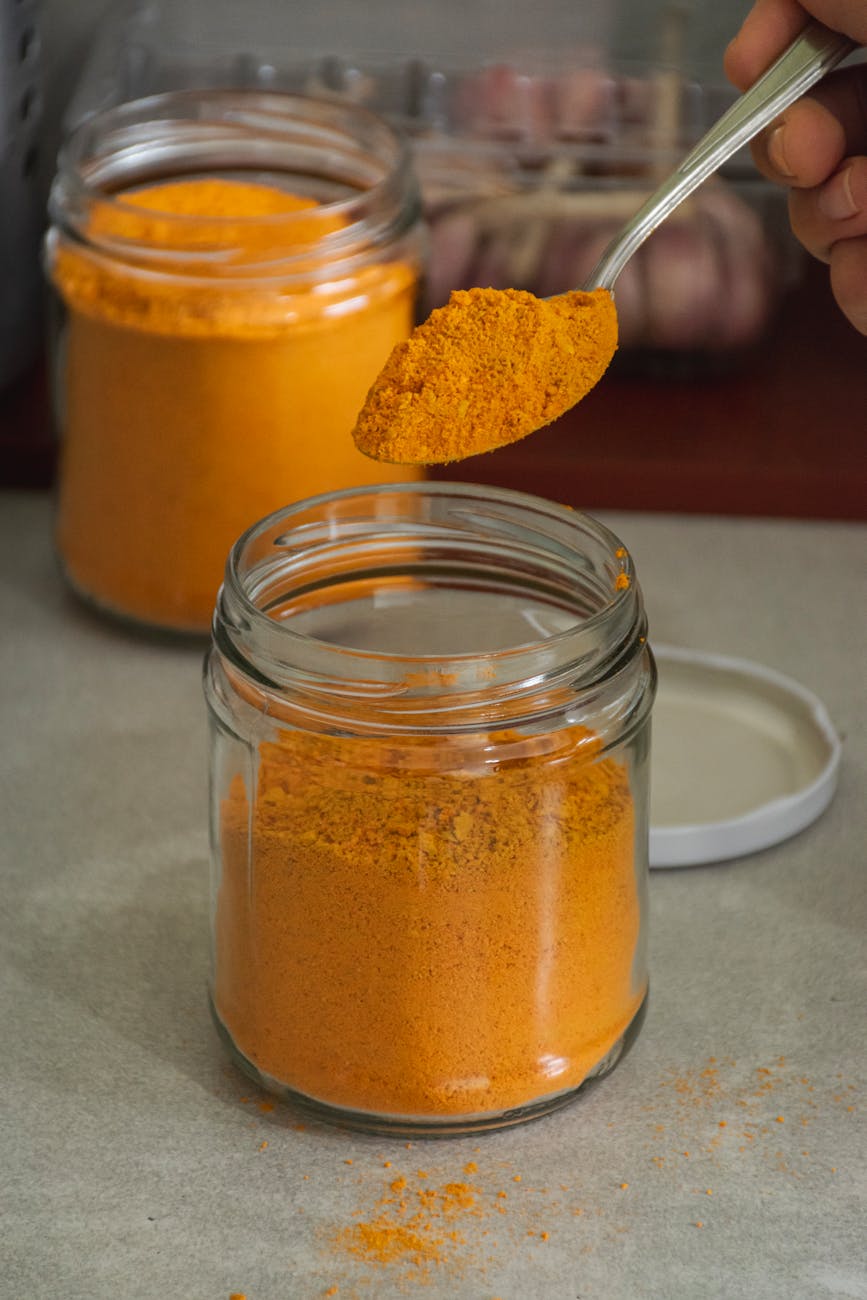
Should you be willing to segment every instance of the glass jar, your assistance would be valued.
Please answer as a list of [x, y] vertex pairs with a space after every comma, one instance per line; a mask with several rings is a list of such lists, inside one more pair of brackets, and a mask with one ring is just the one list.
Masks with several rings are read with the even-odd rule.
[[638, 1032], [648, 989], [645, 940], [649, 719], [656, 681], [642, 600], [629, 555], [609, 531], [590, 517], [521, 493], [450, 483], [407, 484], [324, 495], [270, 515], [240, 538], [229, 556], [204, 673], [210, 720], [213, 956], [211, 1001], [218, 1030], [234, 1060], [262, 1086], [326, 1118], [371, 1131], [454, 1133], [512, 1124], [555, 1109], [615, 1066]]
[[158, 95], [92, 116], [73, 133], [63, 151], [51, 196], [46, 262], [57, 305], [53, 373], [61, 453], [56, 536], [61, 559], [73, 588], [101, 607], [135, 621], [188, 632], [207, 632], [226, 554], [240, 532], [281, 504], [333, 489], [407, 477], [357, 453], [350, 434], [365, 395], [394, 345], [412, 330], [422, 254], [418, 193], [405, 142], [385, 122], [361, 109], [292, 95], [254, 91], [202, 90]]

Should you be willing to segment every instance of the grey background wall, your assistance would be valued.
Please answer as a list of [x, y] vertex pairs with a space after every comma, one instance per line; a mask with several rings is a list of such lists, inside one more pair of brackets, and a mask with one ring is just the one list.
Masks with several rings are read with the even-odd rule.
[[[42, 172], [46, 179], [51, 173], [59, 135], [59, 124], [63, 109], [79, 76], [102, 19], [112, 11], [116, 0], [42, 0], [41, 21], [45, 88]], [[699, 77], [719, 77], [722, 52], [750, 6], [750, 0], [684, 0], [681, 7], [689, 14], [688, 59], [691, 70]], [[658, 31], [662, 12], [671, 6], [671, 0], [559, 0], [564, 6], [597, 5], [612, 14], [612, 52], [620, 58], [639, 59], [650, 57], [658, 46]], [[285, 0], [285, 11], [298, 6], [298, 0]], [[349, 4], [357, 4], [360, 0], [344, 0]], [[317, 0], [306, 0], [318, 6]]]
[[[752, 0], [688, 0], [680, 6], [688, 13], [690, 34], [688, 42], [690, 65], [696, 75], [719, 76], [723, 51], [751, 6]], [[615, 39], [621, 57], [641, 58], [654, 48], [661, 12], [668, 6], [665, 0], [620, 0], [618, 5], [619, 15], [615, 27]]]

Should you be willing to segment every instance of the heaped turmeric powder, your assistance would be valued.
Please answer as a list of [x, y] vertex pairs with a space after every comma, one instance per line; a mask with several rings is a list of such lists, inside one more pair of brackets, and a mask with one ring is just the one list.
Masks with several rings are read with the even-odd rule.
[[[136, 621], [193, 632], [207, 629], [229, 547], [242, 530], [273, 509], [320, 491], [383, 480], [383, 471], [354, 449], [349, 433], [365, 392], [393, 345], [411, 330], [419, 262], [411, 183], [403, 173], [403, 154], [384, 124], [290, 96], [198, 91], [130, 106], [90, 123], [55, 184], [47, 260], [50, 277], [64, 306], [56, 366], [61, 459], [57, 525], [58, 552], [74, 588], [97, 604]], [[161, 161], [165, 174], [154, 180], [148, 147]], [[141, 163], [136, 184], [127, 173], [131, 156]], [[368, 189], [353, 189], [363, 162]], [[300, 163], [291, 151], [307, 144]], [[387, 470], [386, 481], [407, 475]]]
[[266, 1087], [360, 1126], [455, 1131], [510, 1123], [558, 1104], [615, 1062], [636, 1030], [647, 988], [642, 920], [646, 872], [646, 726], [653, 685], [640, 597], [625, 551], [583, 515], [517, 494], [438, 484], [337, 494], [266, 520], [236, 545], [218, 608], [205, 685], [212, 716], [213, 1009], [234, 1058]]
[[606, 371], [617, 347], [617, 318], [613, 298], [606, 290], [574, 291], [544, 300], [524, 291], [474, 288], [454, 291], [447, 302], [394, 348], [367, 396], [352, 433], [359, 450], [380, 461], [408, 464], [432, 464], [456, 461], [512, 443], [558, 418], [588, 394]]
[[[434, 754], [400, 744], [292, 733], [259, 748], [252, 809], [242, 781], [235, 779], [221, 807], [222, 878], [217, 904], [215, 1006], [237, 1049], [263, 1074], [287, 1088], [335, 1107], [395, 1117], [479, 1116], [526, 1106], [563, 1090], [576, 1088], [622, 1038], [644, 999], [645, 985], [633, 972], [640, 927], [633, 804], [624, 766], [598, 756], [599, 745], [579, 730], [551, 764], [541, 755], [496, 759], [497, 748], [522, 750], [514, 736], [493, 734], [437, 743]], [[462, 767], [484, 749], [492, 770], [475, 774]]]

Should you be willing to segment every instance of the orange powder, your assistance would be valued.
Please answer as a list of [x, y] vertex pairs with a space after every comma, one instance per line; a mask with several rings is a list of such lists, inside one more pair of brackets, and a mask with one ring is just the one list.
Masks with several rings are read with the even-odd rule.
[[617, 317], [613, 298], [606, 290], [574, 291], [545, 300], [521, 290], [480, 288], [453, 291], [446, 305], [436, 310], [394, 349], [367, 396], [352, 433], [358, 448], [368, 455], [386, 463], [427, 464], [449, 463], [505, 446], [552, 422], [587, 395], [606, 371], [617, 347]]
[[598, 741], [577, 727], [555, 738], [519, 739], [514, 732], [421, 741], [351, 738], [288, 732], [258, 749], [257, 788], [252, 807], [240, 774], [233, 778], [218, 810], [221, 870], [216, 904], [214, 1001], [217, 1013], [239, 1051], [265, 1075], [289, 1089], [328, 1104], [380, 1115], [436, 1118], [494, 1114], [577, 1087], [625, 1033], [646, 993], [638, 948], [640, 909], [635, 863], [633, 806], [626, 771], [618, 761], [600, 757]]
[[[207, 629], [228, 550], [239, 534], [263, 515], [296, 499], [336, 488], [406, 478], [405, 470], [385, 471], [356, 451], [349, 436], [358, 408], [389, 350], [411, 330], [416, 281], [415, 269], [401, 262], [372, 263], [331, 284], [321, 281], [321, 241], [341, 225], [309, 200], [261, 184], [204, 178], [150, 186], [94, 206], [85, 244], [57, 238], [49, 251], [50, 275], [68, 310], [58, 382], [62, 453], [57, 536], [63, 562], [74, 587], [103, 607], [144, 622], [195, 632]], [[309, 247], [309, 282], [286, 285], [260, 268], [287, 252], [300, 259]]]
[[486, 1212], [479, 1196], [479, 1188], [464, 1182], [448, 1182], [440, 1186], [410, 1186], [404, 1178], [395, 1181], [377, 1203], [375, 1217], [366, 1221], [358, 1221], [334, 1234], [333, 1247], [368, 1264], [410, 1266], [417, 1280], [429, 1279], [429, 1266], [453, 1262], [455, 1248], [464, 1244], [463, 1228], [469, 1218], [483, 1218]]

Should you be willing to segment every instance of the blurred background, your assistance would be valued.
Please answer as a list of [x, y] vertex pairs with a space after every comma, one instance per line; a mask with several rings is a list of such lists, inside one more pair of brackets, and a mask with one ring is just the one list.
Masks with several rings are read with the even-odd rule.
[[[36, 8], [40, 18], [44, 75], [44, 154], [40, 167], [43, 183], [48, 184], [60, 135], [62, 116], [102, 27], [125, 6], [120, 0], [45, 0]], [[589, 14], [593, 23], [609, 31], [611, 55], [618, 60], [646, 61], [658, 52], [660, 23], [671, 6], [666, 0], [556, 0], [552, 8], [566, 22], [570, 16]], [[720, 82], [722, 52], [750, 6], [750, 0], [697, 0], [683, 7], [689, 14], [686, 54], [687, 67], [694, 76], [709, 81]], [[254, 26], [274, 24], [277, 32], [291, 31], [300, 11], [310, 19], [320, 14], [323, 40], [336, 29], [329, 14], [336, 13], [339, 31], [348, 17], [367, 7], [350, 0], [308, 4], [294, 0], [259, 1], [223, 6], [223, 18], [234, 22], [241, 49], [245, 44], [245, 20], [252, 11]], [[405, 40], [416, 30], [418, 11], [443, 12], [440, 41], [449, 43], [451, 6], [437, 4], [437, 0], [403, 0], [394, 11], [406, 15]], [[524, 10], [532, 45], [544, 37], [533, 4]], [[493, 8], [503, 14], [517, 7], [497, 1]], [[205, 6], [205, 13], [221, 8], [218, 4]]]
[[[46, 395], [38, 247], [57, 150], [67, 130], [95, 111], [119, 101], [189, 85], [240, 85], [334, 96], [375, 109], [411, 134], [430, 232], [430, 259], [421, 315], [445, 300], [451, 288], [479, 283], [551, 293], [578, 285], [613, 232], [734, 96], [722, 73], [722, 52], [750, 6], [748, 0], [539, 0], [522, 8], [491, 0], [317, 0], [317, 4], [215, 0], [0, 0], [0, 67], [4, 92], [2, 264], [8, 291], [0, 332], [0, 484], [49, 486], [57, 459]], [[525, 444], [465, 466], [459, 476], [557, 494], [580, 506], [863, 518], [866, 495], [857, 434], [840, 405], [840, 437], [831, 462], [823, 432], [838, 403], [858, 397], [864, 384], [863, 341], [835, 312], [823, 271], [804, 259], [788, 230], [784, 196], [758, 178], [746, 151], [646, 244], [617, 285], [622, 344], [607, 382], [581, 407]]]

